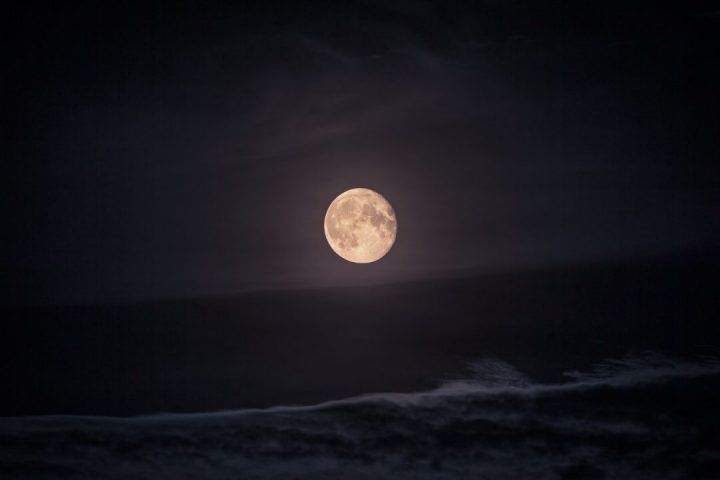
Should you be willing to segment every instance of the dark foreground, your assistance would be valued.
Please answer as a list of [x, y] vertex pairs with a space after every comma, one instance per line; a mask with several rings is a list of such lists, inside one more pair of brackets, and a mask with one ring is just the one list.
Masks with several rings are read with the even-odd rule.
[[472, 375], [423, 393], [369, 395], [303, 407], [284, 407], [188, 415], [163, 414], [129, 418], [52, 416], [0, 419], [0, 467], [5, 479], [47, 478], [144, 479], [202, 478], [207, 479], [589, 479], [716, 479], [720, 473], [720, 387], [720, 363], [708, 360], [701, 363], [678, 363], [655, 355], [605, 362], [590, 373], [573, 373], [566, 382], [550, 384], [534, 383], [502, 361], [486, 361], [472, 365]]
[[688, 256], [490, 275], [475, 274], [399, 285], [270, 293], [130, 305], [9, 310], [5, 312], [1, 344], [0, 477], [4, 479], [92, 478], [97, 479], [421, 479], [720, 479], [720, 385], [717, 256]]

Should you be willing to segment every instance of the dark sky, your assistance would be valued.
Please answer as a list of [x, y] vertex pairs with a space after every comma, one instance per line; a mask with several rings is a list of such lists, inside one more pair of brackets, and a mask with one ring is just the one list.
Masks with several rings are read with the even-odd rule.
[[[718, 216], [720, 204], [720, 6], [712, 2], [682, 2], [660, 9], [655, 2], [466, 2], [356, 1], [305, 4], [294, 2], [222, 7], [213, 2], [148, 2], [114, 7], [94, 2], [53, 3], [25, 2], [6, 11], [4, 78], [2, 191], [5, 229], [2, 262], [3, 304], [64, 304], [210, 295], [249, 290], [388, 282], [431, 277], [468, 269], [504, 270], [720, 247]], [[377, 264], [360, 266], [344, 262], [327, 247], [321, 226], [325, 210], [334, 196], [352, 187], [369, 187], [386, 195], [398, 214], [399, 237], [391, 253]]]

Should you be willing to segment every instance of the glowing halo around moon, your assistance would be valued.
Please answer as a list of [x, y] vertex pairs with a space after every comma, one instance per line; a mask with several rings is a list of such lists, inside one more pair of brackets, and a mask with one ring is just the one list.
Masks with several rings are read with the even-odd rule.
[[395, 242], [397, 231], [397, 221], [394, 210], [388, 201], [380, 194], [372, 190], [364, 188], [354, 188], [341, 194], [332, 201], [325, 215], [324, 228], [327, 241], [334, 252], [345, 260], [355, 263], [369, 263], [377, 261], [387, 254]]

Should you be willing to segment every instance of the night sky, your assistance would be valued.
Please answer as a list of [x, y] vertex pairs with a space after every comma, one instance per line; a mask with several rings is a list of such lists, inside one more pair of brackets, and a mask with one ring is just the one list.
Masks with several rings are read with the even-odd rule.
[[[659, 8], [652, 2], [584, 2], [575, 6], [556, 2], [366, 2], [219, 6], [202, 2], [108, 6], [85, 2], [71, 6], [28, 4], [8, 11], [7, 45], [3, 195], [6, 199], [3, 302], [22, 305], [91, 303], [225, 294], [250, 290], [380, 283], [425, 278], [465, 269], [502, 270], [717, 247], [720, 243], [718, 223], [720, 122], [719, 16], [712, 4]], [[322, 217], [331, 200], [342, 191], [359, 186], [378, 190], [392, 202], [400, 222], [398, 244], [384, 261], [360, 270], [332, 255], [323, 238]]]
[[[102, 479], [253, 478], [440, 480], [466, 478], [556, 480], [714, 480], [720, 471], [720, 2], [585, 1], [581, 2], [365, 0], [326, 2], [23, 2], [4, 8], [1, 196], [4, 222], [0, 289], [0, 478], [17, 479], [92, 478]], [[335, 254], [326, 241], [322, 219], [338, 194], [360, 186], [386, 196], [397, 216], [397, 240], [388, 254], [376, 263], [354, 265]]]

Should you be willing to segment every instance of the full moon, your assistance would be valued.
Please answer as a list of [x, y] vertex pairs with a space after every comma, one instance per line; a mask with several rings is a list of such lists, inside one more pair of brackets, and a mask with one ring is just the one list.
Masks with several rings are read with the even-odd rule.
[[383, 196], [372, 190], [364, 188], [354, 188], [341, 194], [332, 201], [325, 215], [324, 228], [327, 241], [334, 252], [344, 259], [356, 263], [369, 263], [374, 262], [385, 256], [394, 244], [397, 230], [397, 222], [393, 208]]

